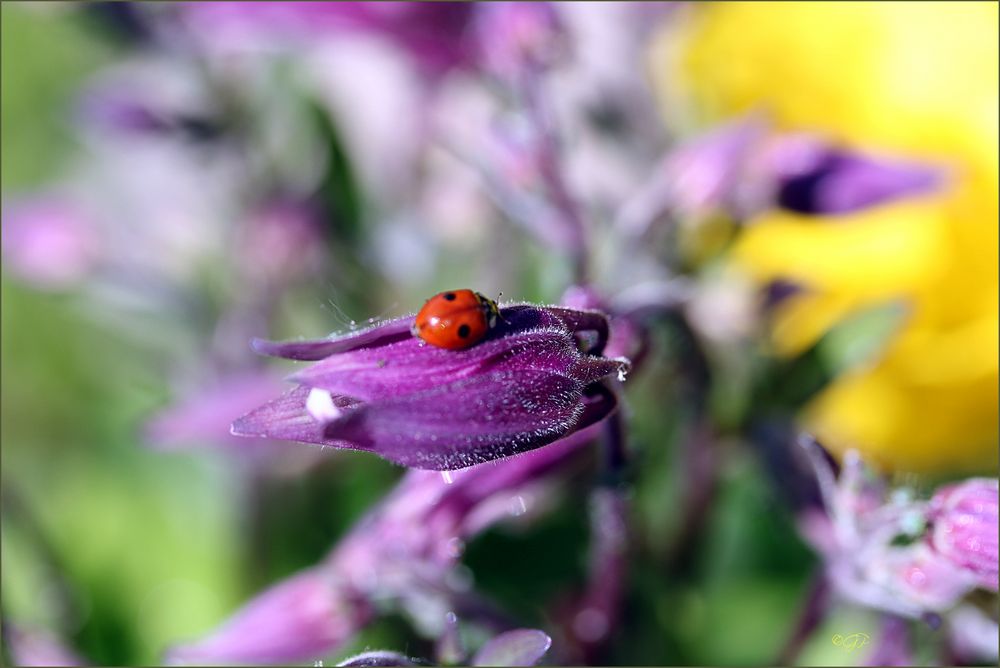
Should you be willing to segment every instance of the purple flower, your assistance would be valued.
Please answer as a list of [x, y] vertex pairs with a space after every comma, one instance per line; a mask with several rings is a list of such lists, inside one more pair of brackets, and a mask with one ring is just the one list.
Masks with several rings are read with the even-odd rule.
[[274, 442], [233, 437], [230, 432], [230, 416], [249, 410], [266, 400], [280, 390], [280, 381], [273, 374], [256, 371], [240, 372], [220, 378], [212, 387], [199, 388], [177, 402], [157, 413], [146, 425], [145, 435], [153, 447], [166, 450], [182, 449], [206, 445], [215, 445], [239, 451], [245, 455], [248, 451], [264, 451], [273, 450]]
[[383, 650], [377, 650], [373, 651], [367, 651], [357, 655], [348, 658], [342, 661], [337, 664], [338, 668], [343, 667], [359, 667], [370, 668], [394, 666], [415, 666], [420, 664], [405, 655], [395, 652]]
[[458, 2], [419, 3], [399, 2], [218, 2], [191, 2], [184, 6], [185, 17], [192, 29], [209, 41], [221, 39], [242, 47], [260, 48], [261, 36], [286, 36], [294, 43], [304, 36], [325, 37], [338, 32], [355, 32], [381, 36], [405, 51], [428, 76], [435, 77], [470, 60], [469, 46], [464, 38], [465, 29], [475, 8], [470, 3]]
[[591, 441], [599, 427], [590, 427], [543, 449], [506, 461], [481, 465], [451, 474], [410, 470], [394, 490], [354, 526], [322, 562], [264, 591], [204, 640], [174, 648], [167, 657], [175, 663], [243, 662], [248, 663], [285, 663], [322, 658], [343, 645], [352, 635], [372, 620], [375, 609], [391, 605], [410, 613], [419, 626], [432, 635], [444, 631], [433, 626], [445, 619], [454, 602], [464, 594], [469, 584], [453, 577], [466, 540], [498, 521], [531, 512], [529, 499], [559, 471], [585, 453], [583, 446]]
[[41, 288], [58, 289], [73, 285], [89, 273], [97, 258], [97, 231], [93, 222], [79, 206], [59, 198], [44, 196], [3, 206], [2, 247], [5, 268], [27, 281]]
[[475, 35], [482, 53], [482, 65], [504, 79], [515, 82], [525, 75], [545, 68], [559, 58], [567, 48], [567, 37], [555, 9], [547, 2], [496, 2], [485, 4], [478, 8], [474, 21]]
[[3, 628], [3, 639], [7, 647], [7, 651], [14, 666], [84, 666], [88, 664], [52, 633], [41, 629], [28, 629], [12, 624], [5, 618]]
[[906, 488], [891, 489], [853, 452], [846, 453], [839, 479], [835, 478], [828, 462], [813, 445], [809, 446], [827, 513], [804, 516], [803, 531], [825, 560], [828, 577], [841, 597], [860, 605], [910, 618], [949, 611], [978, 586], [996, 588], [996, 482], [975, 479], [940, 491], [931, 502], [918, 499]]
[[372, 612], [365, 602], [344, 594], [334, 575], [322, 569], [314, 568], [299, 573], [260, 594], [213, 634], [202, 641], [172, 650], [167, 656], [172, 664], [203, 664], [217, 661], [243, 663], [281, 663], [305, 656], [320, 655], [346, 641], [371, 618]]
[[934, 528], [930, 536], [930, 545], [941, 555], [953, 564], [972, 573], [982, 587], [998, 591], [998, 503], [998, 481], [994, 479], [976, 478], [938, 490], [931, 501], [931, 520]]
[[778, 136], [748, 164], [748, 174], [762, 174], [772, 182], [764, 185], [775, 206], [804, 214], [837, 215], [850, 213], [900, 198], [921, 195], [941, 186], [943, 174], [938, 168], [880, 156], [856, 153], [840, 147], [836, 147], [817, 137], [808, 135]]
[[616, 397], [601, 381], [609, 376], [622, 376], [629, 368], [628, 360], [599, 357], [608, 336], [608, 320], [599, 312], [523, 305], [502, 308], [502, 320], [483, 342], [460, 352], [432, 347], [411, 335], [412, 316], [389, 321], [365, 330], [321, 340], [279, 343], [254, 340], [256, 351], [289, 359], [318, 361], [290, 377], [299, 386], [233, 423], [234, 435], [284, 439], [373, 452], [386, 459], [410, 467], [441, 470], [456, 469], [529, 451], [553, 442], [606, 417], [616, 408]]
[[832, 216], [846, 214], [902, 198], [922, 195], [942, 186], [945, 174], [940, 167], [872, 154], [864, 154], [836, 145], [817, 135], [774, 133], [762, 118], [752, 115], [690, 140], [669, 152], [652, 178], [622, 212], [620, 224], [634, 233], [641, 233], [665, 213], [674, 213], [685, 219], [702, 219], [721, 211], [739, 219], [751, 218], [771, 208], [781, 208], [799, 213]]
[[534, 629], [516, 629], [501, 634], [487, 641], [474, 655], [470, 663], [474, 666], [535, 666], [551, 647], [552, 641], [550, 637], [542, 631]]
[[[452, 661], [440, 662], [434, 665], [466, 664], [474, 666], [493, 666], [500, 667], [535, 666], [548, 650], [552, 642], [548, 635], [538, 629], [516, 629], [503, 633], [488, 640], [472, 658], [464, 660], [461, 656]], [[367, 667], [432, 665], [428, 662], [415, 660], [397, 652], [380, 650], [382, 651], [368, 651], [349, 658], [336, 665], [340, 667]]]

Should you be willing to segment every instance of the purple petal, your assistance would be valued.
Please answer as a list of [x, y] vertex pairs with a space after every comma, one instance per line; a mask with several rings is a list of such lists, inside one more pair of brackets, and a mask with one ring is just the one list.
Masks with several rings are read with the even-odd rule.
[[375, 650], [362, 653], [348, 658], [337, 664], [338, 667], [357, 667], [370, 668], [396, 666], [414, 666], [418, 664], [405, 655], [396, 652]]
[[51, 196], [38, 197], [3, 205], [3, 224], [0, 238], [5, 268], [39, 288], [48, 289], [62, 289], [74, 286], [92, 269], [99, 259], [99, 231], [94, 221], [78, 203]]
[[[375, 348], [414, 338], [410, 332], [414, 317], [410, 315], [381, 323], [368, 328], [322, 339], [279, 342], [255, 339], [251, 343], [253, 349], [258, 353], [270, 356], [302, 361], [318, 361], [335, 354], [363, 348]], [[580, 311], [555, 307], [541, 308], [530, 305], [511, 305], [501, 309], [502, 318], [488, 338], [495, 339], [517, 332], [523, 332], [534, 329], [566, 327], [573, 332], [591, 332], [600, 340], [606, 340], [608, 327], [607, 318], [597, 311]]]
[[537, 370], [570, 375], [586, 384], [616, 372], [623, 366], [622, 362], [580, 355], [572, 338], [563, 330], [536, 330], [489, 340], [466, 350], [454, 351], [426, 345], [414, 338], [377, 348], [366, 348], [332, 356], [295, 374], [291, 381], [368, 401], [393, 397], [429, 389], [491, 371]]
[[998, 591], [998, 508], [998, 483], [996, 479], [974, 478], [961, 483], [946, 487], [938, 491], [932, 500], [934, 511], [934, 529], [930, 539], [932, 547], [952, 563], [974, 575], [982, 587]]
[[[569, 462], [599, 435], [600, 426], [591, 425], [581, 428], [545, 447], [496, 462], [490, 462], [474, 466], [454, 474], [454, 483], [442, 488], [440, 495], [428, 512], [427, 526], [439, 526], [439, 521], [432, 519], [444, 514], [455, 519], [457, 526], [454, 532], [461, 536], [468, 535], [504, 517], [509, 515], [509, 503], [499, 507], [497, 515], [483, 514], [484, 501], [495, 495], [512, 494], [521, 486], [538, 479], [556, 469], [565, 470]], [[430, 472], [417, 472], [425, 475]]]
[[201, 664], [220, 663], [287, 663], [321, 657], [347, 641], [369, 618], [370, 610], [353, 603], [339, 588], [337, 581], [321, 569], [311, 569], [302, 572], [272, 587], [256, 597], [208, 637], [198, 642], [178, 647], [167, 653], [172, 662]]
[[257, 373], [244, 373], [221, 379], [216, 386], [196, 392], [158, 413], [147, 425], [146, 436], [155, 448], [174, 449], [194, 445], [223, 445], [246, 450], [252, 443], [243, 438], [234, 438], [231, 434], [232, 419], [262, 404], [281, 390], [281, 382], [269, 374]]
[[471, 663], [475, 666], [535, 666], [550, 648], [552, 642], [550, 637], [542, 631], [533, 629], [519, 629], [503, 633], [486, 642], [474, 656]]
[[446, 469], [460, 468], [530, 450], [553, 441], [576, 424], [583, 410], [580, 383], [569, 377], [540, 371], [526, 370], [515, 372], [494, 372], [430, 390], [364, 405], [329, 423], [323, 435], [330, 439], [350, 441], [362, 449], [372, 450], [392, 461], [417, 468]]
[[904, 197], [914, 196], [929, 192], [940, 186], [942, 181], [942, 170], [925, 165], [888, 160], [824, 147], [822, 154], [813, 168], [800, 174], [787, 176], [781, 184], [777, 197], [777, 205], [790, 210], [805, 213], [830, 214], [846, 214]]
[[410, 330], [414, 316], [406, 316], [343, 335], [315, 340], [276, 342], [255, 338], [250, 344], [257, 353], [270, 356], [302, 361], [318, 361], [331, 355], [365, 347], [377, 347], [412, 338]]
[[[233, 422], [230, 433], [234, 436], [272, 438], [328, 445], [346, 448], [353, 448], [353, 444], [325, 439], [322, 434], [322, 423], [307, 410], [307, 402], [312, 389], [305, 387], [298, 387], [286, 392], [280, 397], [254, 410]], [[358, 402], [342, 397], [332, 397], [333, 403], [338, 408], [349, 408]]]

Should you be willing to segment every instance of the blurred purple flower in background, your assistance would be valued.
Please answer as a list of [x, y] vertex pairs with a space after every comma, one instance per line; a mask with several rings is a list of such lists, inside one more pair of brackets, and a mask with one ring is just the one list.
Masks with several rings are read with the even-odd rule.
[[204, 640], [172, 649], [167, 656], [174, 663], [208, 663], [217, 662], [282, 663], [319, 658], [336, 650], [387, 606], [405, 610], [428, 635], [440, 635], [449, 610], [462, 608], [462, 601], [470, 596], [468, 579], [454, 570], [467, 540], [497, 522], [531, 512], [531, 500], [543, 495], [551, 473], [563, 473], [585, 453], [583, 447], [595, 437], [596, 427], [580, 431], [548, 447], [503, 462], [483, 464], [452, 474], [410, 470], [384, 500], [357, 523], [320, 564], [299, 573], [265, 591]]
[[[514, 629], [500, 634], [490, 639], [472, 656], [456, 656], [450, 661], [439, 660], [437, 665], [464, 664], [474, 666], [496, 666], [500, 667], [531, 666], [537, 665], [552, 644], [551, 638], [542, 631], [535, 629]], [[336, 665], [345, 667], [409, 666], [430, 664], [425, 660], [414, 659], [396, 652], [384, 650], [380, 651], [367, 651], [348, 658]]]
[[[994, 645], [998, 631], [997, 622], [977, 612], [967, 597], [979, 588], [997, 592], [997, 498], [998, 480], [977, 478], [940, 488], [929, 501], [920, 500], [906, 487], [892, 489], [853, 451], [845, 455], [838, 479], [816, 443], [804, 442], [814, 465], [826, 511], [807, 510], [801, 519], [802, 533], [824, 559], [826, 575], [836, 595], [844, 601], [887, 613], [888, 617], [923, 619], [938, 625], [942, 617], [956, 635], [959, 618], [975, 618], [980, 623], [964, 626], [963, 635], [954, 641], [969, 649]], [[891, 634], [894, 654], [906, 654], [898, 629]], [[972, 628], [977, 629], [972, 637], [967, 636]]]
[[248, 48], [259, 47], [261, 36], [286, 37], [292, 40], [310, 36], [322, 39], [332, 33], [363, 32], [384, 38], [407, 53], [428, 77], [437, 77], [453, 67], [469, 63], [472, 55], [464, 36], [464, 31], [475, 8], [473, 4], [461, 2], [414, 3], [404, 2], [271, 2], [267, 3], [241, 2], [224, 3], [192, 2], [183, 6], [184, 18], [191, 30], [209, 40]]
[[569, 46], [561, 21], [556, 9], [548, 2], [497, 2], [484, 4], [477, 10], [473, 23], [473, 32], [481, 54], [483, 67], [503, 79], [514, 82], [543, 70], [555, 62]]
[[622, 213], [620, 224], [634, 233], [640, 233], [662, 215], [675, 215], [683, 219], [700, 220], [714, 214], [724, 213], [737, 219], [749, 219], [771, 208], [780, 208], [800, 213], [836, 215], [846, 214], [901, 198], [917, 196], [935, 191], [944, 185], [946, 173], [941, 167], [861, 152], [832, 143], [817, 134], [776, 132], [761, 116], [752, 115], [695, 138], [669, 151], [650, 180]]
[[537, 665], [553, 643], [551, 638], [542, 631], [534, 629], [516, 629], [499, 635], [489, 640], [478, 650], [469, 663], [473, 666], [532, 666]]
[[[890, 492], [884, 482], [853, 452], [846, 458], [838, 481], [822, 458], [813, 457], [827, 509], [825, 516], [811, 512], [803, 520], [804, 534], [824, 557], [830, 579], [841, 596], [850, 601], [906, 617], [917, 618], [928, 612], [946, 612], [978, 586], [996, 591], [997, 552], [995, 546], [996, 520], [989, 517], [996, 514], [996, 481], [977, 479], [940, 491], [932, 502], [918, 500], [904, 487]], [[955, 493], [954, 501], [947, 501]]]
[[974, 574], [981, 586], [994, 591], [998, 590], [998, 510], [998, 481], [993, 479], [975, 478], [939, 489], [930, 502], [930, 520], [932, 524], [930, 544], [934, 550], [956, 566]]
[[5, 619], [3, 625], [3, 640], [10, 658], [16, 666], [82, 666], [89, 665], [82, 658], [70, 649], [54, 634], [46, 630], [22, 628]]
[[244, 452], [258, 449], [253, 439], [237, 438], [230, 434], [231, 416], [247, 411], [265, 401], [281, 388], [280, 380], [270, 373], [260, 372], [244, 372], [222, 378], [212, 386], [198, 391], [190, 391], [176, 403], [154, 416], [147, 425], [146, 436], [155, 447], [166, 449], [175, 449], [210, 444], [227, 446]]
[[40, 197], [4, 204], [3, 227], [0, 236], [5, 267], [23, 280], [43, 289], [63, 289], [71, 287], [86, 276], [93, 267], [99, 251], [99, 238], [93, 222], [85, 212], [56, 196]]
[[[628, 360], [599, 357], [608, 338], [608, 322], [600, 312], [520, 305], [503, 307], [502, 320], [484, 342], [460, 352], [429, 346], [411, 334], [412, 317], [404, 317], [358, 332], [322, 340], [279, 343], [254, 341], [257, 352], [298, 360], [320, 361], [290, 377], [300, 386], [234, 422], [234, 435], [284, 439], [370, 451], [399, 464], [428, 469], [457, 469], [539, 448], [607, 417], [616, 407], [615, 395], [600, 382], [610, 376], [623, 376], [629, 367]], [[577, 335], [585, 341], [582, 352]]]

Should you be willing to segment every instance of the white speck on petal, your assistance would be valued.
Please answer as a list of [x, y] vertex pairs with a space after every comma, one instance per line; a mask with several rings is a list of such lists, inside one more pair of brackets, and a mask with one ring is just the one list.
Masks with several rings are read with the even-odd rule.
[[341, 415], [342, 411], [336, 407], [329, 391], [313, 388], [308, 395], [306, 402], [306, 409], [315, 420], [322, 422], [327, 422], [335, 419]]

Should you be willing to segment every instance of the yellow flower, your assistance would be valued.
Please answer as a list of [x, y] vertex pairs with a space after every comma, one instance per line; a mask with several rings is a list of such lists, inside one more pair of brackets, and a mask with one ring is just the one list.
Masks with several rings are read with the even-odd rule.
[[998, 60], [998, 6], [994, 3], [816, 3], [707, 3], [693, 7], [658, 36], [652, 52], [652, 73], [674, 128], [699, 129], [757, 109], [766, 112], [779, 129], [817, 132], [845, 146], [944, 165], [951, 171], [947, 186], [934, 195], [895, 201], [860, 212], [835, 217], [770, 212], [751, 222], [730, 256], [735, 266], [762, 284], [777, 278], [791, 279], [807, 288], [780, 307], [770, 334], [779, 354], [794, 354], [810, 344], [847, 315], [865, 307], [901, 300], [909, 307], [906, 321], [875, 363], [840, 376], [805, 409], [804, 422], [837, 451], [855, 446], [883, 465], [901, 471], [942, 474], [995, 469], [998, 459], [998, 186]]

